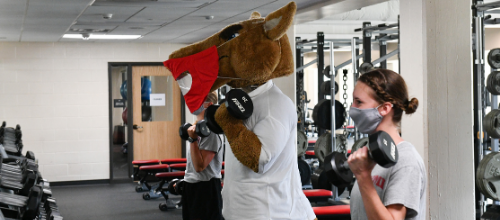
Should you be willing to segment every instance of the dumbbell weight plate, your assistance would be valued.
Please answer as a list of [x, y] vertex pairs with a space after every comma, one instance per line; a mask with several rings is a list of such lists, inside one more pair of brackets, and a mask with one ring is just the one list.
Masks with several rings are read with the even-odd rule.
[[232, 116], [238, 119], [244, 120], [247, 119], [252, 115], [253, 111], [253, 103], [249, 95], [242, 90], [240, 89], [231, 89], [226, 95], [226, 100], [225, 104], [228, 111]]
[[486, 81], [486, 87], [489, 92], [494, 95], [500, 95], [500, 72], [496, 71], [489, 74]]
[[397, 163], [399, 157], [397, 148], [394, 142], [388, 133], [381, 131], [376, 132], [376, 133], [369, 135], [369, 147], [371, 154], [373, 160], [379, 165], [385, 168], [391, 167]]
[[485, 116], [483, 126], [484, 129], [490, 137], [495, 138], [500, 138], [500, 110], [498, 109], [493, 109]]
[[480, 163], [478, 171], [476, 174], [476, 183], [479, 189], [486, 197], [497, 201], [500, 200], [500, 181], [498, 181], [498, 173], [500, 169], [500, 153], [496, 152], [492, 152], [483, 158]]
[[489, 64], [491, 68], [496, 69], [500, 69], [500, 62], [496, 58], [499, 54], [500, 56], [500, 49], [496, 48], [497, 49], [492, 49], [488, 54], [488, 64]]
[[311, 174], [312, 172], [310, 167], [308, 163], [301, 159], [299, 159], [298, 162], [298, 167], [301, 179], [302, 186], [308, 184], [311, 178]]
[[[324, 159], [328, 154], [332, 152], [331, 144], [330, 143], [331, 133], [325, 133], [320, 136], [317, 140], [314, 146], [314, 150], [316, 158], [317, 158], [320, 163], [323, 163]], [[338, 150], [342, 149], [343, 143], [341, 139], [341, 135], [336, 135], [336, 149]]]
[[211, 133], [210, 129], [209, 129], [205, 120], [200, 120], [202, 121], [198, 121], [197, 123], [195, 132], [200, 136], [203, 137], [208, 137]]
[[362, 63], [359, 68], [359, 72], [362, 74], [363, 74], [373, 69], [374, 68], [373, 64], [369, 62], [364, 62], [366, 63]]
[[369, 140], [366, 136], [365, 138], [360, 139], [356, 141], [353, 145], [351, 149], [351, 153], [353, 153], [359, 149], [365, 146], [368, 146], [369, 142]]
[[205, 114], [204, 118], [206, 122], [209, 129], [213, 132], [217, 134], [222, 134], [223, 132], [222, 128], [218, 125], [215, 119], [215, 114], [216, 112], [219, 107], [219, 105], [211, 105], [205, 110]]
[[179, 130], [179, 134], [181, 138], [181, 139], [186, 140], [189, 138], [189, 133], [188, 135], [187, 129], [192, 126], [190, 123], [186, 123], [180, 127]]
[[[323, 93], [323, 94], [327, 95], [331, 95], [331, 81], [325, 81], [321, 84], [320, 88]], [[339, 87], [337, 83], [335, 81], [335, 94], [339, 93], [338, 92]]]
[[350, 169], [342, 168], [342, 164], [347, 161], [347, 157], [343, 153], [337, 152], [333, 152], [325, 157], [324, 170], [330, 183], [340, 188], [349, 186], [353, 179], [353, 174]]
[[298, 130], [297, 133], [297, 156], [299, 157], [303, 155], [304, 155], [307, 150], [308, 144], [307, 137], [304, 132]]

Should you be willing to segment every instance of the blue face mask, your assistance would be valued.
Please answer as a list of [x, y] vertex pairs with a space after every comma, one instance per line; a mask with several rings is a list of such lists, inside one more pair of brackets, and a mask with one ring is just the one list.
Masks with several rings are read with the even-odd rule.
[[350, 107], [349, 114], [353, 121], [354, 121], [355, 125], [361, 133], [367, 134], [371, 134], [375, 132], [375, 130], [378, 126], [382, 120], [383, 116], [381, 116], [377, 108], [381, 106], [381, 105], [378, 106], [374, 108], [364, 109], [354, 108], [356, 107]]

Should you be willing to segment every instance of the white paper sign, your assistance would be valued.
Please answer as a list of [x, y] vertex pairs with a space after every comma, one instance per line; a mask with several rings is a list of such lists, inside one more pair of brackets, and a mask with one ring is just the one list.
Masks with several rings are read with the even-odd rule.
[[163, 93], [159, 93], [161, 94], [150, 94], [150, 106], [165, 106], [165, 94]]

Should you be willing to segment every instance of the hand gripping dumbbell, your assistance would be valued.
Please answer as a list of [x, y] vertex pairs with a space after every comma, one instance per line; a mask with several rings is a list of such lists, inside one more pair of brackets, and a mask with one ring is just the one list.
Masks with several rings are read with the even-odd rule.
[[[228, 112], [234, 117], [238, 119], [243, 120], [248, 119], [252, 115], [253, 111], [253, 103], [249, 95], [240, 89], [232, 89], [226, 94], [224, 103], [225, 103]], [[206, 122], [206, 124], [211, 131], [217, 134], [222, 134], [223, 132], [221, 127], [217, 123], [215, 119], [215, 114], [220, 105], [210, 105], [205, 111], [204, 117]]]
[[[196, 123], [196, 126], [195, 131], [197, 135], [201, 137], [205, 137], [209, 136], [211, 132], [207, 125], [206, 121], [205, 120], [201, 120]], [[188, 140], [189, 138], [188, 129], [193, 125], [190, 123], [186, 123], [179, 128], [179, 133], [180, 137], [184, 140]]]
[[184, 190], [185, 182], [183, 179], [173, 179], [173, 180], [169, 182], [168, 187], [168, 191], [170, 194], [177, 195], [182, 195]]
[[[398, 155], [398, 151], [395, 144], [390, 135], [383, 131], [379, 131], [368, 136], [368, 154], [369, 158], [375, 161], [379, 165], [385, 168], [391, 167], [397, 163], [399, 157]], [[324, 158], [324, 169], [327, 177], [330, 183], [340, 188], [349, 186], [353, 179], [353, 174], [348, 165], [346, 154], [339, 152], [333, 152]]]

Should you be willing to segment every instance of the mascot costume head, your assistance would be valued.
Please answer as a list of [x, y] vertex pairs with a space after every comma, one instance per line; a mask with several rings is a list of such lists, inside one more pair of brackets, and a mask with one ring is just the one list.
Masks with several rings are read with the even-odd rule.
[[[194, 114], [201, 112], [203, 103], [208, 93], [217, 89], [226, 84], [234, 88], [243, 88], [255, 85], [261, 85], [274, 78], [290, 75], [294, 70], [293, 56], [286, 32], [291, 25], [296, 11], [296, 5], [293, 1], [263, 18], [257, 11], [252, 13], [250, 19], [230, 25], [204, 40], [182, 48], [172, 53], [164, 64], [172, 73], [178, 82], [190, 111]], [[237, 119], [228, 114], [226, 107], [222, 104], [215, 114], [215, 118], [227, 137], [232, 150], [236, 157], [241, 163], [257, 173], [261, 144], [257, 136], [245, 127], [242, 120]]]

